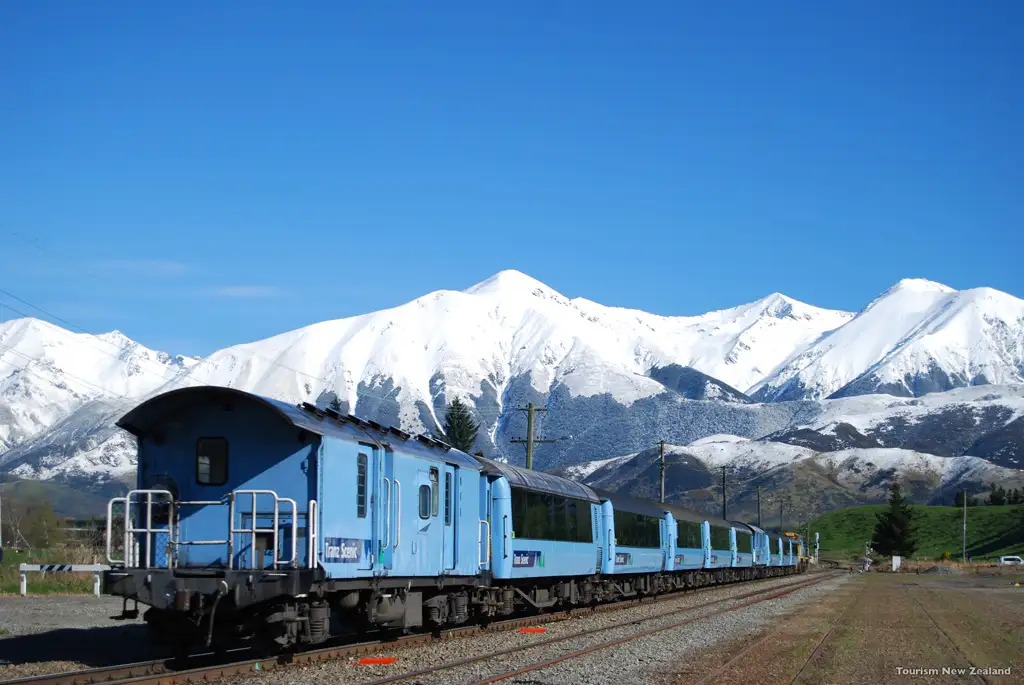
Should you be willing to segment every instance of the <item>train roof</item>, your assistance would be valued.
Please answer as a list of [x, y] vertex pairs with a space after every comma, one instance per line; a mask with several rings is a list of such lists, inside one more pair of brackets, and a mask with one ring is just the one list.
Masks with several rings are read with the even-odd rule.
[[595, 488], [594, 491], [601, 499], [610, 501], [615, 509], [634, 513], [662, 518], [669, 509], [663, 504], [649, 500], [638, 498], [615, 492]]
[[478, 456], [473, 456], [483, 466], [483, 470], [486, 474], [506, 477], [512, 486], [545, 493], [585, 500], [594, 503], [600, 503], [600, 499], [592, 489], [584, 484], [542, 472], [519, 467]]
[[746, 529], [752, 533], [760, 533], [765, 532], [755, 526], [745, 522], [733, 520], [729, 521], [734, 527]]
[[342, 440], [352, 440], [352, 428], [375, 440], [386, 441], [397, 439], [407, 444], [407, 449], [423, 448], [443, 452], [443, 460], [478, 471], [482, 468], [475, 459], [437, 439], [423, 435], [413, 435], [399, 429], [360, 418], [350, 414], [344, 415], [329, 409], [322, 409], [307, 403], [295, 405], [241, 390], [219, 386], [194, 386], [175, 390], [160, 394], [140, 404], [123, 416], [115, 425], [139, 437], [160, 424], [169, 414], [200, 401], [219, 400], [231, 400], [251, 403], [272, 410], [283, 420], [297, 427], [315, 434]]

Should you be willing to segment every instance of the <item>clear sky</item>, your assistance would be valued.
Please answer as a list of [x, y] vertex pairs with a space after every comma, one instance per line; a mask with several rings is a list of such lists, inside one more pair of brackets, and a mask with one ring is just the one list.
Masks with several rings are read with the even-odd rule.
[[[728, 2], [311, 2], [6, 0], [0, 4], [0, 288], [91, 332], [119, 329], [150, 347], [195, 355], [319, 321], [394, 306], [438, 288], [463, 289], [505, 268], [520, 269], [567, 295], [669, 315], [694, 314], [747, 302], [777, 291], [815, 305], [856, 310], [902, 277], [927, 277], [959, 289], [987, 285], [1024, 297], [1024, 2], [963, 0]], [[23, 312], [49, 318], [0, 293], [4, 319]]]

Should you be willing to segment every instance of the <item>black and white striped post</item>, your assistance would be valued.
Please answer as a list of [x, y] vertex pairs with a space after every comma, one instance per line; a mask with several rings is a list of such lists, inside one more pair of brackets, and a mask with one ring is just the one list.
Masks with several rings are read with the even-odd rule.
[[83, 565], [73, 564], [21, 564], [19, 568], [20, 572], [20, 596], [27, 596], [27, 573], [32, 572], [90, 572], [94, 574], [93, 593], [95, 597], [100, 597], [100, 575], [102, 571], [109, 570], [111, 566], [96, 564]]

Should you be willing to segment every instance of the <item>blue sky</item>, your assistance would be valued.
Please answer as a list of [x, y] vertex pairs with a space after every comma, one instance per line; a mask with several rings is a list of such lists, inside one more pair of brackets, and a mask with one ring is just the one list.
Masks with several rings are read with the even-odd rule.
[[[1024, 105], [1020, 76], [1024, 3], [1008, 1], [637, 3], [584, 2], [290, 3], [263, 1], [94, 2], [7, 0], [0, 13], [0, 288], [91, 332], [119, 329], [150, 347], [195, 355], [314, 322], [396, 305], [435, 289], [463, 289], [507, 267], [522, 270], [568, 295], [670, 315], [693, 314], [747, 302], [777, 291], [820, 306], [857, 309], [902, 277], [926, 277], [960, 289], [986, 285], [1022, 296]], [[16, 309], [48, 319], [27, 305], [0, 294], [5, 319]]]

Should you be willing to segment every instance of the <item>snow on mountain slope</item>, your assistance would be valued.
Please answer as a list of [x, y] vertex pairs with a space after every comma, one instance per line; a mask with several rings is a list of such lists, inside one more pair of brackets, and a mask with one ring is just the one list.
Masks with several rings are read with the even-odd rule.
[[96, 336], [74, 333], [40, 320], [25, 318], [0, 323], [0, 452], [42, 432], [90, 400], [101, 398], [116, 400], [139, 397], [159, 387], [196, 363], [195, 359], [176, 357], [141, 346], [117, 331]]
[[[571, 300], [539, 282], [517, 271], [504, 271], [468, 290], [435, 292], [398, 307], [351, 318], [325, 322], [217, 352], [192, 374], [192, 382], [227, 385], [292, 401], [313, 401], [331, 393], [351, 407], [386, 403], [392, 420], [414, 430], [433, 429], [439, 422], [438, 410], [456, 395], [485, 403], [482, 419], [493, 433], [508, 382], [526, 377], [535, 393], [549, 393], [554, 385], [563, 385], [572, 396], [590, 397], [606, 393], [623, 405], [666, 392], [666, 385], [649, 377], [653, 369], [670, 365], [686, 365], [745, 388], [788, 355], [844, 321], [850, 315], [812, 307], [777, 295], [752, 304], [696, 317], [661, 317], [633, 310], [606, 308], [584, 299]], [[729, 394], [713, 389], [720, 398]]]
[[960, 291], [923, 279], [905, 279], [881, 295], [852, 319], [782, 365], [778, 370], [749, 389], [755, 399], [766, 401], [847, 396], [878, 393], [913, 397], [973, 384], [1003, 384], [1024, 382], [1024, 301], [989, 287]]
[[[976, 456], [940, 457], [904, 449], [876, 448], [820, 452], [808, 448], [718, 434], [684, 446], [666, 445], [666, 491], [668, 500], [717, 514], [721, 503], [720, 495], [715, 494], [721, 467], [727, 466], [731, 506], [752, 514], [757, 498], [756, 487], [775, 502], [801, 500], [797, 513], [819, 512], [825, 507], [884, 501], [888, 487], [894, 479], [900, 479], [918, 503], [945, 503], [962, 486], [977, 493], [994, 481], [1010, 488], [1024, 485], [1024, 472], [1000, 467]], [[564, 474], [593, 486], [638, 496], [650, 496], [658, 487], [657, 449], [650, 449], [621, 457], [578, 464], [563, 470]]]

